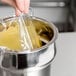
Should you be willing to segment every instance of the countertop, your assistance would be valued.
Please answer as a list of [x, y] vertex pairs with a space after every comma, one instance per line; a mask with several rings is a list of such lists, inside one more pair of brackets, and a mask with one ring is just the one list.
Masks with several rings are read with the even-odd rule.
[[57, 53], [55, 58], [52, 63], [51, 70], [51, 76], [76, 76], [76, 32], [71, 32], [73, 33], [60, 33], [57, 40], [56, 41], [56, 49]]

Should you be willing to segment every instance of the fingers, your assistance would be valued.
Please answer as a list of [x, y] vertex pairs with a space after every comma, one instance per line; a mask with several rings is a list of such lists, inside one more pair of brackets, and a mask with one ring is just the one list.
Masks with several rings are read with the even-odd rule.
[[17, 8], [15, 8], [15, 12], [16, 16], [19, 16], [22, 12]]
[[17, 17], [20, 13], [21, 15], [21, 12], [26, 13], [30, 12], [29, 11], [30, 0], [1, 0], [1, 1], [10, 5], [14, 7], [16, 12]]
[[24, 0], [24, 6], [25, 10], [24, 8], [24, 13], [28, 13], [29, 12], [30, 0]]
[[30, 0], [16, 0], [17, 6], [21, 12], [26, 13], [30, 12], [29, 11]]
[[16, 1], [14, 0], [0, 0], [3, 2], [9, 4], [9, 5], [14, 7], [15, 8], [15, 12], [16, 16], [19, 16], [21, 13], [18, 8], [16, 4]]
[[24, 10], [24, 0], [16, 0], [17, 8], [18, 6], [19, 10], [23, 12]]
[[17, 7], [15, 2], [13, 1], [15, 0], [1, 0], [1, 1], [10, 5], [14, 7], [15, 9]]

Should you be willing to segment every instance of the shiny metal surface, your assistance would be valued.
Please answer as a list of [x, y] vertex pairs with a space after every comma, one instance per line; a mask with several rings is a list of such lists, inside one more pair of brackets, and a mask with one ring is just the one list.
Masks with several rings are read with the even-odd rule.
[[[48, 52], [46, 52], [39, 57], [39, 63], [35, 66], [27, 69], [21, 70], [23, 71], [17, 70], [19, 71], [14, 70], [13, 73], [11, 70], [11, 72], [7, 70], [8, 71], [4, 71], [3, 69], [3, 74], [4, 74], [7, 76], [14, 76], [12, 75], [17, 76], [44, 76], [48, 75], [46, 76], [51, 76], [51, 61], [54, 59], [56, 52], [54, 49], [54, 44], [51, 44], [53, 45], [49, 46], [48, 50], [46, 51]], [[50, 52], [50, 50], [51, 50], [51, 51]], [[45, 57], [45, 55], [46, 55], [46, 56]], [[41, 58], [42, 58], [42, 59], [41, 60]], [[40, 65], [41, 65], [41, 66], [40, 67]], [[21, 72], [21, 73], [20, 74], [20, 72]], [[1, 74], [1, 76], [2, 76], [2, 75]], [[3, 76], [4, 76], [5, 75], [3, 75]]]
[[48, 8], [52, 7], [54, 8], [57, 7], [65, 7], [67, 4], [64, 2], [31, 2], [31, 7], [47, 7], [45, 8], [50, 7]]
[[[0, 76], [13, 76], [13, 75], [16, 76], [31, 76], [29, 75], [34, 76], [47, 76], [45, 75], [50, 76], [51, 74], [51, 61], [54, 59], [56, 52], [54, 48], [54, 44], [53, 44], [49, 46], [47, 50], [48, 51], [43, 54], [39, 56], [39, 62], [36, 66], [22, 70], [13, 70], [12, 72], [12, 68], [10, 71], [6, 69], [5, 71], [3, 68], [3, 75], [0, 73]], [[6, 61], [6, 65], [8, 62], [9, 61]]]
[[4, 71], [3, 70], [3, 75], [0, 75], [1, 76], [51, 76], [51, 65], [49, 65], [44, 68], [32, 71], [27, 71], [26, 73], [26, 71], [22, 74], [16, 74]]

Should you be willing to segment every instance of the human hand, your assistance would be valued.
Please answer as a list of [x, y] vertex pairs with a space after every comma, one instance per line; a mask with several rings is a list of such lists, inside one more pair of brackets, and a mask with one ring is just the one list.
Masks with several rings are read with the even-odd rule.
[[1, 1], [10, 5], [14, 7], [15, 9], [16, 14], [17, 16], [21, 14], [22, 13], [28, 13], [29, 11], [30, 0], [1, 0]]

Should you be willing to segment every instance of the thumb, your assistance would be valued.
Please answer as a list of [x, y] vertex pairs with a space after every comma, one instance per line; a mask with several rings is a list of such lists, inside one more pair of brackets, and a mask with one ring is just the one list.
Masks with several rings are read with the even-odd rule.
[[16, 3], [18, 8], [22, 13], [24, 10], [24, 0], [16, 0]]

